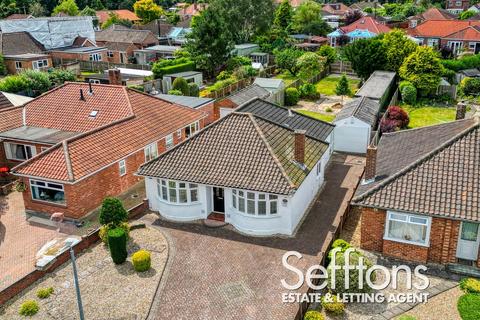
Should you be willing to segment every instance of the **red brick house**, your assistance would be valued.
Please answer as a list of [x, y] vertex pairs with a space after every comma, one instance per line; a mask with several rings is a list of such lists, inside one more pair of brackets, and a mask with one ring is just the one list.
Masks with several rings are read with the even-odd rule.
[[433, 7], [428, 9], [428, 10], [424, 12], [408, 18], [407, 19], [409, 23], [408, 27], [410, 28], [414, 28], [425, 21], [432, 20], [454, 20], [458, 18], [453, 14], [443, 9], [435, 7]]
[[27, 213], [50, 214], [62, 211], [66, 217], [73, 219], [82, 218], [100, 205], [104, 197], [121, 194], [142, 179], [133, 174], [141, 164], [152, 159], [202, 128], [207, 115], [203, 112], [171, 103], [140, 92], [116, 85], [95, 85], [83, 83], [67, 83], [27, 103], [24, 107], [12, 110], [10, 116], [17, 124], [4, 127], [0, 135], [3, 151], [0, 156], [0, 161], [7, 162], [13, 174], [20, 178], [27, 186], [23, 196]]
[[446, 0], [446, 7], [445, 5], [446, 10], [454, 14], [458, 14], [466, 10], [470, 7], [470, 1], [468, 0]]
[[361, 212], [361, 248], [381, 253], [386, 256], [423, 263], [429, 262], [442, 264], [461, 263], [480, 267], [479, 251], [480, 233], [480, 122], [477, 118], [409, 130], [384, 134], [376, 147], [370, 147], [367, 152], [367, 163], [363, 179], [352, 201], [353, 208]]

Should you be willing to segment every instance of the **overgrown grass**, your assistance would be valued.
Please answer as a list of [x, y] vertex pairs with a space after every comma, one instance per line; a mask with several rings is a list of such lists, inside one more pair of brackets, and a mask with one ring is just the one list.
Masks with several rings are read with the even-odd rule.
[[410, 119], [409, 128], [415, 128], [450, 122], [455, 120], [456, 109], [453, 107], [445, 107], [423, 106], [417, 106], [404, 105], [400, 106], [409, 114]]
[[[337, 85], [340, 80], [341, 76], [328, 76], [316, 83], [316, 85], [317, 91], [322, 94], [327, 95], [336, 95], [335, 90]], [[347, 77], [349, 81], [349, 85], [353, 96], [356, 91], [357, 91], [360, 80]]]
[[320, 120], [331, 123], [334, 121], [335, 117], [335, 115], [333, 114], [328, 114], [320, 113], [312, 111], [306, 110], [295, 110], [295, 111], [304, 115], [309, 116], [315, 119]]

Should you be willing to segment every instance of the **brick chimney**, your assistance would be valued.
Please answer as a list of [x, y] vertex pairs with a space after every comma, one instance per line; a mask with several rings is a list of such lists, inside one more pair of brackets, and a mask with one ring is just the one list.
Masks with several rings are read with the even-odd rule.
[[465, 118], [465, 117], [467, 106], [464, 102], [459, 102], [456, 107], [456, 120], [461, 120]]
[[120, 69], [109, 69], [108, 71], [109, 83], [112, 85], [120, 85], [122, 84], [121, 79]]
[[368, 146], [367, 150], [366, 159], [365, 173], [364, 174], [363, 184], [367, 184], [372, 182], [375, 180], [376, 174], [377, 149], [377, 147], [375, 146]]
[[304, 164], [305, 160], [305, 135], [306, 131], [304, 130], [295, 130], [294, 133], [294, 158], [297, 163]]
[[216, 99], [213, 103], [213, 121], [220, 119], [220, 106], [218, 101]]

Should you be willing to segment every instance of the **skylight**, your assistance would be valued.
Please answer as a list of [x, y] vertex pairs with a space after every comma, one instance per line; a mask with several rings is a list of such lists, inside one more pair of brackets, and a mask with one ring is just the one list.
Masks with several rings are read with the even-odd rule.
[[97, 116], [98, 112], [98, 110], [92, 110], [89, 115], [89, 117], [93, 118]]

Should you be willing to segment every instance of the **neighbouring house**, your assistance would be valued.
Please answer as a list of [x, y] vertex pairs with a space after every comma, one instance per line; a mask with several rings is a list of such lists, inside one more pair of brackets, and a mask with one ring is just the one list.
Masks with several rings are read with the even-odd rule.
[[365, 97], [358, 97], [346, 103], [337, 115], [333, 123], [335, 126], [334, 143], [335, 151], [364, 154], [366, 151], [372, 137], [373, 131], [377, 124], [378, 119], [378, 115], [381, 109], [378, 101]]
[[3, 19], [9, 20], [24, 19], [29, 19], [34, 18], [34, 16], [29, 14], [21, 14], [15, 13], [10, 15]]
[[[329, 145], [321, 140], [314, 132], [320, 131], [326, 124], [310, 118], [312, 128], [304, 122], [301, 130], [277, 121], [275, 114], [263, 116], [247, 112], [234, 112], [202, 130], [195, 136], [155, 159], [141, 166], [137, 174], [145, 177], [146, 191], [151, 210], [156, 211], [165, 218], [176, 221], [191, 221], [199, 219], [209, 219], [223, 220], [242, 232], [252, 235], [271, 235], [276, 234], [293, 235], [324, 182], [324, 172], [330, 156]], [[327, 137], [333, 129], [328, 126], [326, 133]], [[259, 100], [251, 103], [263, 103]]]
[[[296, 9], [297, 8], [302, 4], [306, 2], [308, 0], [289, 0], [289, 4], [290, 4], [292, 8]], [[278, 5], [283, 1], [281, 0], [275, 0], [275, 3]]]
[[272, 93], [266, 89], [261, 87], [256, 84], [252, 84], [236, 92], [235, 92], [224, 98], [219, 100], [217, 103], [220, 109], [219, 108], [220, 117], [222, 118], [234, 111], [238, 107], [252, 100], [257, 98], [261, 99], [265, 101], [274, 102], [273, 99]]
[[476, 3], [478, 4], [475, 4], [468, 8], [468, 11], [472, 11], [476, 13], [480, 13], [480, 3]]
[[1, 51], [4, 58], [6, 68], [9, 74], [15, 74], [24, 70], [30, 69], [37, 70], [42, 70], [44, 71], [53, 66], [51, 57], [46, 51], [45, 47], [27, 32], [14, 32], [10, 33], [0, 33]]
[[163, 93], [168, 93], [172, 88], [173, 83], [176, 78], [181, 78], [185, 79], [188, 83], [195, 83], [199, 88], [203, 86], [203, 76], [202, 72], [196, 71], [187, 71], [183, 72], [164, 75], [162, 81], [162, 89]]
[[346, 5], [342, 3], [328, 3], [320, 5], [322, 6], [322, 15], [326, 14], [329, 15], [333, 15], [337, 16], [342, 20], [345, 16], [347, 12], [351, 11], [351, 9]]
[[96, 62], [101, 61], [107, 61], [107, 53], [108, 49], [105, 47], [89, 46], [85, 47], [75, 46], [70, 46], [66, 47], [59, 48], [53, 49], [48, 51], [53, 59], [62, 63], [66, 60], [67, 61], [92, 61]]
[[380, 34], [389, 32], [392, 29], [384, 24], [384, 23], [377, 20], [371, 16], [365, 16], [348, 25], [338, 28], [332, 32], [327, 35], [329, 42], [331, 46], [335, 47], [340, 45], [338, 39], [347, 36], [350, 42], [359, 39], [372, 38]]
[[407, 18], [409, 24], [408, 28], [414, 28], [418, 25], [426, 21], [431, 20], [455, 20], [457, 19], [456, 15], [453, 14], [443, 9], [435, 7], [431, 7], [426, 11], [413, 16]]
[[182, 49], [180, 46], [156, 45], [147, 48], [134, 50], [134, 56], [137, 64], [148, 64], [157, 60], [162, 59], [174, 59], [175, 53]]
[[171, 45], [183, 45], [186, 43], [188, 34], [192, 32], [192, 28], [182, 27], [173, 27], [167, 35], [166, 38], [166, 44]]
[[141, 20], [135, 13], [129, 10], [123, 9], [119, 9], [121, 10], [104, 10], [96, 11], [96, 16], [98, 20], [100, 26], [109, 19], [110, 15], [113, 14], [117, 15], [120, 19], [131, 21], [133, 23], [140, 22]]
[[127, 86], [138, 85], [142, 85], [146, 76], [142, 73], [138, 74], [125, 73], [125, 71], [122, 73], [119, 68], [120, 73], [119, 77], [112, 77], [112, 73], [114, 69], [106, 70], [103, 72], [105, 73], [91, 74], [84, 76], [85, 82], [89, 83], [98, 84], [110, 84]]
[[33, 100], [33, 98], [21, 95], [5, 92], [0, 91], [0, 110], [20, 106], [32, 100]]
[[270, 78], [261, 78], [257, 77], [253, 83], [265, 89], [271, 93], [271, 97], [272, 101], [281, 106], [285, 105], [284, 104], [285, 84], [283, 80], [282, 79]]
[[180, 19], [191, 18], [197, 16], [204, 10], [208, 7], [208, 3], [199, 3], [195, 2], [192, 4], [188, 4], [184, 6], [177, 11], [177, 14], [182, 18]]
[[361, 1], [359, 2], [358, 2], [351, 4], [349, 8], [352, 10], [358, 10], [364, 12], [365, 9], [368, 8], [374, 8], [379, 9], [383, 8], [382, 4], [380, 2], [376, 1]]
[[415, 129], [383, 134], [377, 146], [369, 147], [363, 179], [352, 201], [352, 208], [361, 213], [361, 248], [368, 250], [378, 252], [386, 256], [419, 263], [436, 263], [445, 265], [457, 263], [480, 267], [479, 251], [480, 195], [480, 172], [478, 146], [480, 145], [480, 123], [478, 118], [474, 118]]
[[134, 174], [142, 163], [150, 161], [166, 150], [192, 135], [202, 128], [207, 115], [203, 112], [167, 102], [149, 95], [122, 86], [100, 85], [81, 83], [66, 83], [17, 108], [21, 115], [19, 119], [17, 114], [15, 127], [1, 131], [0, 138], [3, 140], [1, 158], [6, 158], [13, 174], [21, 179], [26, 187], [23, 197], [27, 214], [49, 215], [56, 212], [63, 212], [68, 219], [81, 219], [97, 208], [105, 197], [118, 195], [142, 180]]
[[430, 46], [439, 49], [445, 46], [450, 48], [455, 54], [462, 50], [466, 50], [478, 53], [480, 50], [480, 21], [470, 20], [428, 20], [408, 30], [409, 35], [422, 41], [421, 44]]
[[445, 6], [446, 10], [454, 14], [458, 14], [466, 10], [470, 7], [470, 1], [468, 0], [446, 0], [446, 4]]
[[211, 98], [196, 97], [190, 96], [184, 96], [164, 94], [157, 94], [153, 96], [175, 104], [203, 111], [208, 114], [208, 117], [204, 120], [204, 124], [207, 125], [215, 121], [220, 118], [220, 114], [219, 114], [215, 99]]
[[119, 63], [129, 63], [134, 57], [134, 51], [157, 45], [159, 42], [156, 36], [151, 31], [145, 30], [140, 30], [128, 28], [120, 25], [113, 25], [108, 28], [101, 31], [95, 32], [96, 42], [98, 46], [104, 46], [108, 48], [107, 55], [108, 62]]

